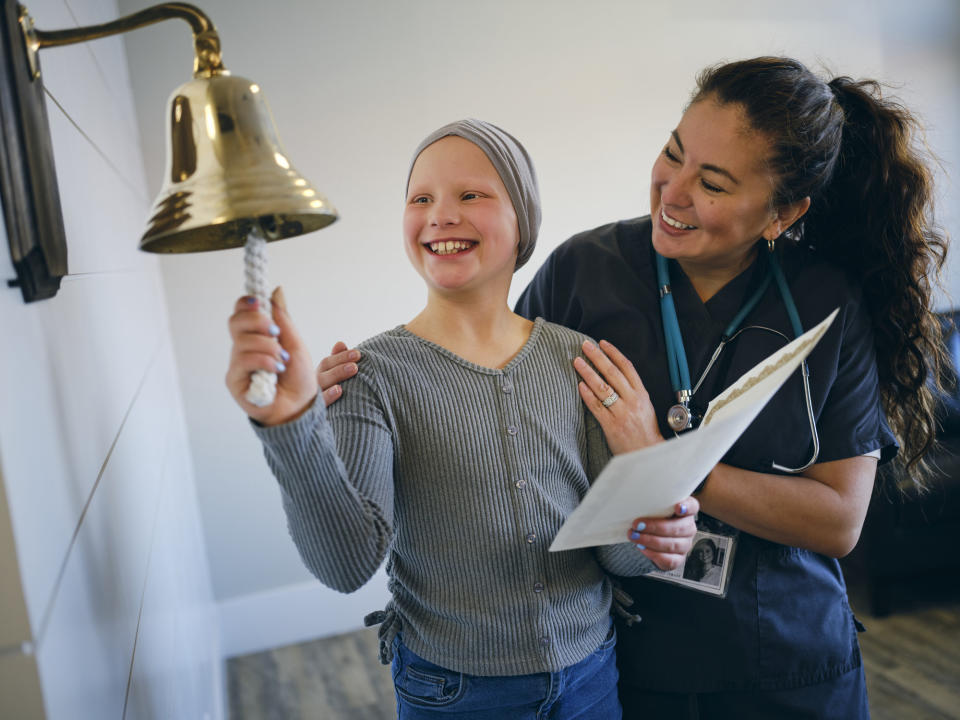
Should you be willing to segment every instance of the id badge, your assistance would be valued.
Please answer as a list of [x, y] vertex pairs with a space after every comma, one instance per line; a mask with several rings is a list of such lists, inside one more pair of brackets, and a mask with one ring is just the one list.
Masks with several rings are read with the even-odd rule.
[[738, 530], [715, 519], [701, 514], [697, 522], [698, 529], [694, 537], [694, 542], [683, 567], [670, 571], [654, 570], [641, 577], [673, 583], [690, 590], [725, 598], [734, 560]]

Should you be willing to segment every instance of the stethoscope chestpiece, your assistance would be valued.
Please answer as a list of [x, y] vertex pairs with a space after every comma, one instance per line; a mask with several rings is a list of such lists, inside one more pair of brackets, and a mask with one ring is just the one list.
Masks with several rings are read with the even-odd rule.
[[681, 432], [691, 427], [692, 416], [688, 407], [683, 404], [676, 404], [669, 408], [666, 419], [669, 426], [675, 433]]
[[[758, 325], [740, 326], [765, 293], [771, 281], [775, 280], [788, 315], [795, 338], [803, 334], [802, 324], [784, 275], [775, 254], [771, 251], [767, 256], [769, 268], [767, 275], [723, 332], [721, 340], [696, 384], [691, 387], [689, 372], [676, 310], [670, 288], [670, 271], [667, 259], [656, 252], [657, 283], [660, 289], [660, 301], [668, 368], [672, 387], [676, 395], [677, 404], [670, 407], [666, 416], [667, 424], [675, 434], [691, 429], [702, 421], [703, 417], [700, 412], [693, 414], [689, 407], [692, 396], [696, 393], [725, 346], [745, 330], [758, 329], [773, 333], [789, 342], [789, 338], [779, 330]], [[802, 472], [815, 463], [819, 453], [819, 439], [812, 404], [807, 363], [803, 360], [801, 374], [803, 382], [804, 397], [814, 450], [806, 464], [797, 468], [790, 468], [773, 463], [772, 470], [793, 474]]]

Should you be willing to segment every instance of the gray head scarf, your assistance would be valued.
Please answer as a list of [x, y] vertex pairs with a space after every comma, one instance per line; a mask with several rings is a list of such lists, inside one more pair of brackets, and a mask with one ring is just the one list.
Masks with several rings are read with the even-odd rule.
[[407, 187], [416, 160], [425, 148], [444, 137], [457, 136], [466, 139], [480, 148], [492, 163], [507, 190], [517, 217], [520, 236], [515, 270], [525, 264], [534, 250], [541, 219], [541, 211], [538, 185], [532, 161], [526, 150], [513, 136], [491, 123], [474, 119], [466, 119], [443, 126], [427, 136], [415, 150], [408, 172]]

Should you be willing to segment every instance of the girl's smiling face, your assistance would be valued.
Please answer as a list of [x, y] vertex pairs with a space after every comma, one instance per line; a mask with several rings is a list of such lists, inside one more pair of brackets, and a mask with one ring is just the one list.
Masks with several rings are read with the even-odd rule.
[[503, 182], [491, 162], [478, 146], [459, 136], [447, 136], [433, 143], [423, 150], [416, 160], [410, 176], [403, 219], [405, 249], [412, 264], [431, 289], [445, 293], [483, 288], [491, 279], [508, 288], [516, 263], [519, 233], [516, 213]]
[[782, 215], [770, 205], [775, 180], [765, 164], [770, 150], [767, 138], [752, 130], [737, 104], [721, 105], [709, 97], [689, 107], [653, 167], [651, 185], [651, 214], [653, 222], [653, 246], [664, 257], [677, 259], [688, 275], [705, 273], [727, 275], [731, 279], [752, 262], [756, 242], [762, 238], [775, 239], [784, 228]]

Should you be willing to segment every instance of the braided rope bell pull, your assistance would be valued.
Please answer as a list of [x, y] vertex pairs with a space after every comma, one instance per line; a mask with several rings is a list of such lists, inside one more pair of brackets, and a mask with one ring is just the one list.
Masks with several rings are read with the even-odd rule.
[[[267, 287], [267, 261], [266, 248], [267, 242], [258, 226], [254, 226], [248, 235], [245, 246], [245, 294], [257, 298], [259, 311], [272, 320], [272, 309]], [[276, 394], [277, 374], [262, 370], [257, 370], [251, 374], [250, 385], [245, 395], [246, 400], [259, 408], [272, 404]]]

